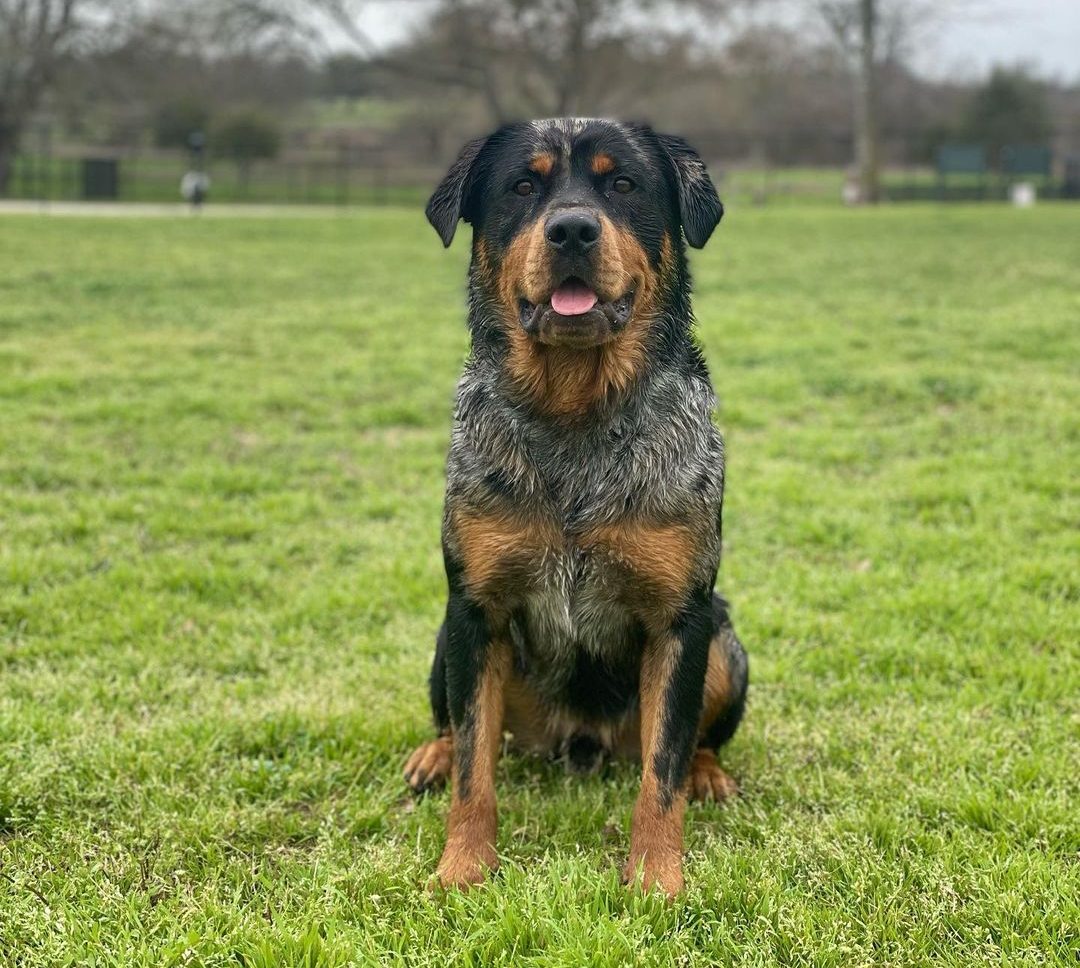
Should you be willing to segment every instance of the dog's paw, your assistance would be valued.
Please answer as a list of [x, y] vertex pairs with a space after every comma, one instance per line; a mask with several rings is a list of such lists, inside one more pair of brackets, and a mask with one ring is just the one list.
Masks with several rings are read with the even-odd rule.
[[695, 753], [691, 762], [687, 784], [687, 791], [691, 800], [704, 802], [711, 801], [719, 803], [737, 794], [738, 788], [736, 781], [718, 766], [714, 753], [710, 750], [699, 749]]
[[452, 741], [450, 736], [441, 736], [418, 747], [409, 757], [403, 771], [404, 778], [413, 792], [418, 794], [438, 789], [444, 786], [451, 772], [452, 758]]
[[445, 889], [465, 889], [483, 882], [488, 873], [498, 868], [498, 858], [493, 845], [487, 843], [471, 844], [451, 838], [447, 843], [437, 869], [436, 875], [439, 885]]

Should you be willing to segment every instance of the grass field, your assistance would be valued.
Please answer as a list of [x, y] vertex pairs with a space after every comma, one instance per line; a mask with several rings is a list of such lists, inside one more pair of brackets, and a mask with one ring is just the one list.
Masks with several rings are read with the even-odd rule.
[[501, 875], [471, 894], [430, 895], [422, 886], [440, 854], [446, 798], [407, 799], [400, 764], [429, 728], [424, 679], [445, 593], [437, 535], [453, 385], [464, 354], [462, 242], [446, 255], [418, 211], [390, 209], [308, 220], [0, 219], [0, 964], [21, 966], [658, 965], [1075, 965], [1080, 944], [1080, 494], [1080, 210], [1049, 206], [1034, 211], [964, 208], [734, 210], [695, 264], [701, 335], [719, 392], [729, 461], [722, 585], [752, 658], [749, 716], [722, 760], [743, 786], [738, 802], [689, 811], [687, 893], [672, 905], [619, 887], [637, 771], [623, 764], [604, 779], [572, 779], [546, 763], [508, 757], [499, 768]]

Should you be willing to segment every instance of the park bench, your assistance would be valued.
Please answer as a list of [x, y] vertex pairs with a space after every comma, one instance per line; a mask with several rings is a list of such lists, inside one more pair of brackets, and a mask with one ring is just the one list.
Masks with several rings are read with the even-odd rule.
[[1055, 193], [1052, 178], [1052, 151], [1048, 146], [1031, 144], [1012, 144], [1003, 147], [1000, 158], [1000, 163], [1003, 193], [1008, 193], [1010, 186], [1018, 181], [1027, 181], [1034, 182], [1040, 194], [1046, 195]]
[[[936, 154], [937, 194], [939, 199], [944, 200], [951, 198], [986, 198], [986, 178], [988, 170], [986, 152], [983, 146], [972, 144], [944, 144], [939, 147]], [[960, 185], [955, 181], [960, 176]]]

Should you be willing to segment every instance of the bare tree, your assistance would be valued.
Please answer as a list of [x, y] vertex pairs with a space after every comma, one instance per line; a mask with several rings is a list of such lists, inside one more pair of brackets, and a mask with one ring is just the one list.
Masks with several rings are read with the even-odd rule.
[[207, 59], [245, 55], [269, 57], [298, 53], [317, 44], [327, 26], [338, 23], [338, 18], [348, 11], [359, 10], [359, 4], [353, 6], [351, 0], [151, 0], [153, 23], [171, 30], [187, 51]]
[[849, 59], [854, 80], [854, 133], [859, 202], [871, 204], [876, 203], [880, 195], [880, 174], [878, 136], [877, 90], [878, 86], [879, 0], [819, 0], [818, 9], [833, 36]]
[[12, 162], [25, 126], [54, 82], [62, 62], [82, 43], [98, 33], [119, 4], [105, 0], [0, 0], [0, 195], [5, 192], [10, 178]]
[[[358, 13], [365, 0], [236, 0], [232, 15], [263, 31], [279, 30], [283, 25], [315, 35], [331, 24], [337, 34], [348, 37], [372, 66], [403, 85], [439, 91], [465, 92], [480, 97], [492, 122], [525, 115], [566, 115], [616, 98], [620, 89], [648, 86], [650, 80], [633, 72], [641, 58], [625, 56], [633, 48], [647, 55], [691, 32], [708, 35], [719, 33], [723, 16], [731, 9], [748, 7], [763, 0], [433, 0], [424, 21], [403, 44], [382, 52], [360, 28]], [[404, 9], [411, 0], [397, 0]]]
[[853, 79], [855, 158], [858, 175], [859, 201], [873, 204], [880, 199], [879, 89], [882, 66], [901, 61], [918, 38], [941, 24], [943, 20], [979, 7], [979, 0], [817, 0], [816, 8], [832, 37], [847, 58]]

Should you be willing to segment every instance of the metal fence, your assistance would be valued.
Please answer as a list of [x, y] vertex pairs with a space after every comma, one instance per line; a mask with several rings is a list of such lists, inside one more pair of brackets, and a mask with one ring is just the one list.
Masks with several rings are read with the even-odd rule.
[[[331, 205], [392, 205], [421, 206], [445, 169], [439, 162], [405, 165], [390, 162], [385, 156], [342, 153], [336, 156], [262, 161], [243, 166], [218, 160], [206, 168], [211, 179], [208, 202]], [[9, 198], [49, 201], [96, 199], [160, 203], [181, 201], [180, 181], [192, 165], [186, 153], [75, 152], [67, 154], [25, 155], [16, 158], [7, 192]], [[1049, 161], [1039, 171], [1025, 172], [1012, 153], [1012, 165], [990, 167], [988, 154], [968, 146], [943, 147], [935, 163], [888, 164], [882, 175], [883, 196], [889, 200], [1005, 200], [1016, 180], [1032, 180], [1041, 198], [1080, 198], [1080, 160]], [[840, 203], [848, 173], [842, 165], [781, 166], [764, 159], [737, 162], [725, 161], [719, 145], [710, 145], [706, 139], [702, 146], [726, 202], [755, 204], [812, 201]]]
[[[220, 161], [206, 167], [210, 180], [209, 200], [221, 202], [248, 202], [285, 204], [372, 205], [414, 204], [426, 198], [426, 193], [436, 183], [440, 170], [434, 167], [403, 168], [374, 160], [351, 162], [316, 160], [256, 162], [244, 167]], [[68, 156], [23, 155], [16, 157], [6, 195], [11, 198], [50, 201], [97, 199], [161, 203], [181, 201], [180, 182], [190, 166], [185, 156], [92, 153]], [[111, 167], [115, 175], [111, 178], [107, 173]]]

